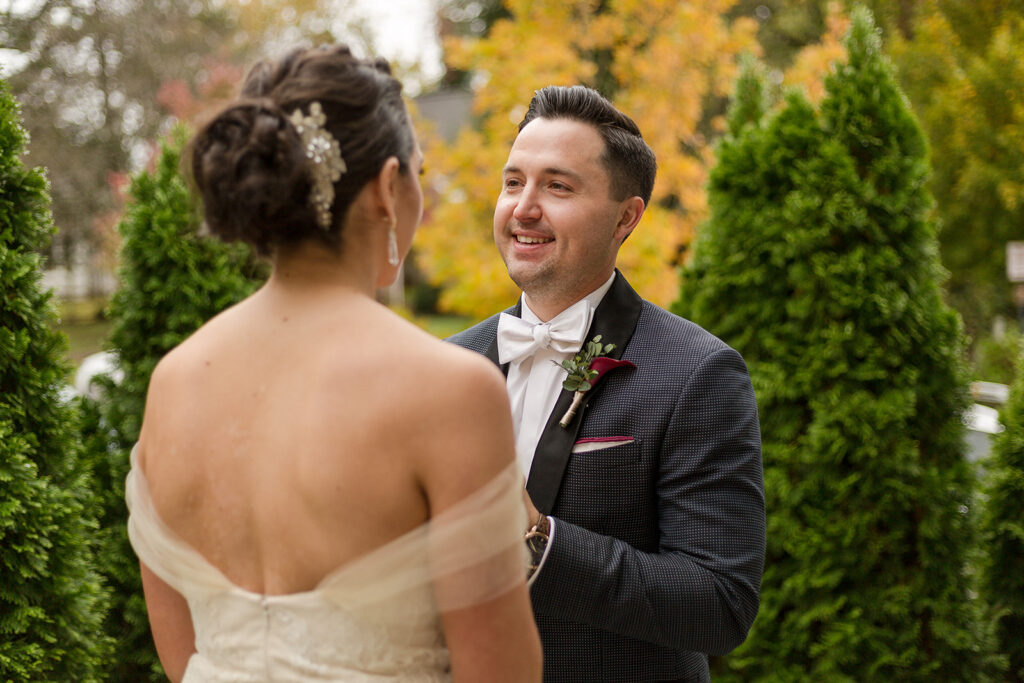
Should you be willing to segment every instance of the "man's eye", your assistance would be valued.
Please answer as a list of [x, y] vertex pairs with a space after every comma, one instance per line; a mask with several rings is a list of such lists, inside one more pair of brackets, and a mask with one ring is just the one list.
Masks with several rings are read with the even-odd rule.
[[505, 187], [517, 187], [521, 184], [517, 179], [509, 178], [504, 181]]

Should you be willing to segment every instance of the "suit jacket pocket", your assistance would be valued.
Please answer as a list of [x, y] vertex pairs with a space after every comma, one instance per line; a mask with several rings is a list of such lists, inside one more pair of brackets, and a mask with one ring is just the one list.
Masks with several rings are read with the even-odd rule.
[[570, 469], [610, 468], [628, 466], [636, 463], [639, 456], [638, 442], [636, 438], [627, 436], [609, 436], [607, 437], [590, 437], [577, 440], [573, 447], [569, 465]]
[[[650, 508], [649, 480], [643, 472], [643, 455], [640, 440], [634, 437], [612, 441], [609, 437], [602, 437], [597, 440], [582, 440], [576, 444], [577, 452], [571, 452], [553, 515], [597, 533], [613, 535], [616, 530], [624, 540], [633, 538], [619, 528], [625, 523], [636, 527], [645, 517], [645, 510]], [[588, 442], [597, 445], [584, 447]]]
[[632, 437], [626, 436], [610, 436], [608, 437], [593, 437], [583, 438], [576, 441], [572, 449], [572, 453], [587, 453], [599, 450], [621, 446], [632, 443], [636, 440]]

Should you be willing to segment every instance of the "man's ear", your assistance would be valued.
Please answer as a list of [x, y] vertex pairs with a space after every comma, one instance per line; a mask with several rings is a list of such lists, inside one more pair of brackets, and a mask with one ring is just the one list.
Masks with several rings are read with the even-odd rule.
[[378, 173], [370, 182], [375, 209], [380, 217], [390, 222], [397, 219], [397, 204], [399, 189], [398, 185], [399, 161], [397, 157], [392, 156], [385, 161]]
[[634, 229], [642, 216], [645, 209], [645, 205], [643, 199], [638, 196], [634, 196], [620, 202], [619, 213], [619, 219], [617, 223], [614, 236], [618, 239], [624, 241]]

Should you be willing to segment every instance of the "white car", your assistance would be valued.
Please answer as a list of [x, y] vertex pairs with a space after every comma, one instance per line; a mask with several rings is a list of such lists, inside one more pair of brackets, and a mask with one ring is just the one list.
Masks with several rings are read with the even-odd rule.
[[1008, 400], [1009, 388], [1006, 384], [979, 381], [971, 383], [970, 392], [976, 403], [972, 404], [963, 416], [967, 429], [968, 459], [975, 463], [989, 456], [993, 436], [1003, 431], [1004, 427], [999, 421], [999, 410], [983, 403], [1002, 405]]

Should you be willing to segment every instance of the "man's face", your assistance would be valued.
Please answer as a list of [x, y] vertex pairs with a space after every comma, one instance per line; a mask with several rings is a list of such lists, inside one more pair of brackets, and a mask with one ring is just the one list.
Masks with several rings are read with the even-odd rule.
[[594, 126], [574, 120], [537, 118], [526, 125], [516, 138], [503, 171], [503, 182], [494, 213], [494, 238], [511, 278], [524, 292], [531, 308], [545, 321], [602, 285], [612, 273], [618, 248], [636, 221], [623, 220], [625, 211], [629, 211], [629, 201], [616, 201], [611, 197], [609, 175], [601, 161], [604, 143]]

